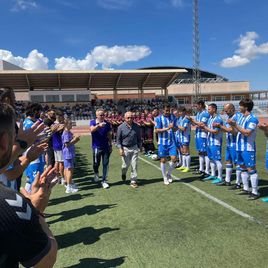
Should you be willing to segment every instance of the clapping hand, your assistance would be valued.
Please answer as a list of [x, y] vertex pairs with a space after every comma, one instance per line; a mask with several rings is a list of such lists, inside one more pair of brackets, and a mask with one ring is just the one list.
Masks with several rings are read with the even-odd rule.
[[268, 124], [266, 123], [262, 123], [257, 126], [262, 130], [266, 130], [268, 128]]
[[215, 122], [214, 124], [213, 122], [213, 127], [215, 127], [220, 128], [221, 124], [217, 122]]
[[99, 122], [99, 125], [101, 128], [105, 126], [107, 124], [105, 122], [101, 122], [100, 124]]
[[36, 144], [30, 147], [31, 148], [27, 151], [26, 156], [29, 160], [31, 162], [38, 158], [48, 147], [48, 144], [46, 143], [42, 143], [40, 144]]
[[235, 126], [236, 125], [236, 121], [232, 120], [233, 119], [229, 119], [227, 120], [228, 124], [232, 125], [230, 126]]
[[23, 127], [23, 122], [20, 123], [20, 126], [18, 131], [17, 138], [18, 140], [22, 140], [26, 142], [27, 142], [29, 148], [38, 138], [38, 136], [46, 127], [44, 124], [38, 121], [34, 124], [33, 124], [31, 128], [24, 130]]
[[21, 192], [26, 198], [30, 199], [33, 206], [42, 213], [43, 213], [48, 204], [50, 194], [52, 189], [56, 184], [57, 182], [52, 180], [56, 178], [56, 174], [55, 169], [50, 166], [40, 175], [40, 173], [38, 172], [33, 183], [32, 184], [32, 189], [31, 193], [29, 193], [23, 188], [22, 187]]
[[172, 129], [174, 127], [174, 123], [172, 122], [171, 122], [168, 127], [168, 129]]
[[199, 125], [200, 128], [205, 128], [205, 123], [204, 122], [200, 122]]

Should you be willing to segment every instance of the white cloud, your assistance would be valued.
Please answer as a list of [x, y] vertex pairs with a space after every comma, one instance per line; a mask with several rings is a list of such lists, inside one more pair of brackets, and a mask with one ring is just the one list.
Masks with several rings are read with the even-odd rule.
[[12, 9], [10, 10], [13, 11], [24, 11], [28, 9], [34, 9], [38, 7], [36, 2], [33, 0], [16, 0], [14, 5]]
[[[55, 69], [62, 70], [86, 70], [95, 69], [99, 67], [106, 69], [111, 69], [114, 65], [119, 66], [127, 62], [132, 61], [137, 61], [151, 54], [151, 49], [147, 46], [139, 46], [136, 45], [132, 46], [115, 46], [111, 47], [103, 46], [97, 46], [82, 59], [77, 59], [73, 57], [63, 57], [55, 58]], [[27, 70], [43, 70], [48, 69], [48, 65], [49, 59], [35, 49], [30, 52], [27, 57], [15, 56], [10, 51], [6, 50], [0, 49], [0, 59], [7, 61]]]
[[231, 68], [241, 66], [249, 63], [254, 59], [261, 55], [268, 54], [268, 42], [264, 43], [260, 45], [256, 45], [256, 41], [259, 37], [257, 33], [255, 32], [247, 32], [245, 36], [241, 35], [238, 41], [239, 45], [239, 49], [235, 50], [235, 54], [231, 57], [226, 58], [221, 61], [220, 65], [225, 68]]
[[76, 59], [72, 57], [63, 57], [55, 59], [56, 63], [55, 68], [63, 70], [79, 70], [94, 69], [101, 65], [103, 69], [111, 69], [113, 64], [119, 66], [126, 62], [133, 61], [137, 61], [151, 54], [150, 48], [146, 46], [115, 46], [111, 47], [103, 46], [97, 46], [89, 53], [88, 53], [84, 59]]
[[73, 57], [67, 57], [55, 58], [56, 66], [55, 64], [55, 69], [62, 70], [81, 70], [94, 69], [98, 66], [97, 65], [94, 59], [91, 54], [88, 53], [84, 59], [80, 60], [78, 60]]
[[19, 66], [19, 67], [30, 70], [41, 70], [48, 69], [48, 64], [49, 60], [43, 54], [38, 52], [39, 51], [35, 49], [30, 52], [26, 58], [24, 58], [20, 56], [15, 56], [9, 51], [0, 49], [0, 59], [4, 60]]
[[151, 51], [149, 47], [145, 46], [139, 46], [133, 45], [135, 46], [112, 46], [114, 47], [101, 46], [95, 47], [92, 52], [92, 56], [93, 56], [95, 60], [101, 64], [103, 69], [111, 68], [111, 65], [121, 65], [126, 62], [133, 61], [137, 61], [151, 54]]
[[131, 7], [133, 3], [133, 0], [98, 0], [97, 2], [99, 6], [103, 7], [101, 8], [116, 10], [122, 10], [127, 9]]

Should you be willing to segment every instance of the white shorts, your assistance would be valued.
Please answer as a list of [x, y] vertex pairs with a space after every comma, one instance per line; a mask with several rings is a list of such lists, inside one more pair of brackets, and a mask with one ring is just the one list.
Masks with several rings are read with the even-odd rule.
[[63, 154], [62, 150], [54, 150], [55, 163], [56, 162], [64, 162]]

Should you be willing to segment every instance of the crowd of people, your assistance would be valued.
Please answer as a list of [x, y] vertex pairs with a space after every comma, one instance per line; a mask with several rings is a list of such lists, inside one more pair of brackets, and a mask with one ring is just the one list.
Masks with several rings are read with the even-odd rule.
[[[191, 155], [190, 148], [192, 127], [195, 129], [195, 144], [199, 159], [199, 168], [193, 172], [204, 181], [210, 181], [219, 186], [227, 186], [231, 189], [238, 190], [238, 195], [247, 195], [249, 200], [257, 200], [260, 196], [258, 186], [258, 173], [256, 167], [256, 138], [258, 126], [268, 138], [268, 124], [260, 124], [257, 118], [252, 112], [254, 104], [251, 99], [242, 99], [239, 104], [239, 111], [236, 111], [232, 103], [227, 103], [224, 107], [224, 115], [218, 114], [216, 103], [211, 103], [206, 107], [203, 100], [198, 100], [195, 104], [196, 115], [194, 116], [184, 107], [171, 107], [161, 101], [152, 101], [138, 107], [134, 102], [132, 107], [129, 101], [123, 101], [119, 105], [109, 101], [109, 106], [113, 110], [107, 109], [104, 102], [96, 107], [96, 116], [90, 120], [89, 126], [92, 139], [92, 151], [94, 178], [94, 183], [99, 183], [105, 189], [110, 187], [108, 182], [109, 172], [109, 159], [113, 148], [117, 148], [122, 161], [121, 170], [121, 180], [127, 182], [127, 172], [130, 167], [130, 187], [139, 188], [138, 171], [138, 156], [141, 151], [148, 155], [157, 156], [153, 159], [159, 159], [164, 185], [170, 185], [173, 181], [172, 171], [176, 168], [183, 174], [191, 172]], [[75, 144], [80, 141], [80, 137], [72, 134], [72, 121], [64, 111], [51, 107], [43, 106], [37, 103], [30, 103], [25, 108], [21, 104], [19, 112], [26, 114], [17, 125], [15, 95], [11, 88], [0, 89], [0, 227], [0, 267], [18, 267], [18, 262], [27, 267], [52, 267], [56, 261], [57, 251], [57, 243], [44, 218], [44, 213], [53, 187], [58, 183], [65, 185], [66, 195], [79, 191], [78, 187], [73, 182], [73, 173], [75, 166]], [[222, 148], [224, 132], [226, 136], [225, 171], [225, 177], [223, 177]], [[235, 184], [231, 184], [231, 176], [235, 168], [236, 178]], [[26, 183], [21, 188], [21, 178], [25, 171]], [[127, 112], [118, 111], [118, 105], [123, 106]], [[98, 170], [102, 161], [102, 177]], [[261, 201], [268, 202], [268, 198], [264, 197]], [[268, 150], [266, 165], [268, 169]], [[157, 149], [154, 142], [157, 141]]]

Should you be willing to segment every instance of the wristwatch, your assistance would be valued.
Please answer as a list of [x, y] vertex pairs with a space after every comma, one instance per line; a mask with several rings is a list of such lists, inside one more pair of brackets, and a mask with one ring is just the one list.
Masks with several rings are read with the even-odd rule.
[[25, 141], [18, 139], [15, 141], [20, 145], [21, 149], [25, 150], [26, 148], [27, 150], [28, 145], [29, 144]]

